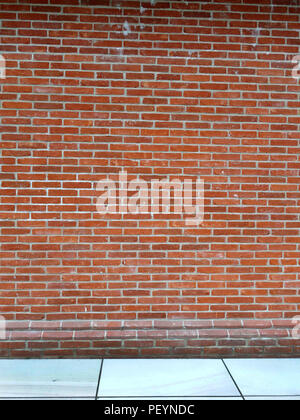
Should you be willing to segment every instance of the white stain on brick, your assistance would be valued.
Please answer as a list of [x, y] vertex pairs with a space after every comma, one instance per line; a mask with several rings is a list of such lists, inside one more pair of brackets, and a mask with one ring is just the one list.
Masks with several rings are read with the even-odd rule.
[[297, 316], [293, 318], [292, 322], [295, 326], [292, 331], [292, 337], [297, 340], [300, 339], [300, 316]]
[[252, 31], [252, 35], [256, 37], [256, 43], [252, 45], [254, 46], [252, 47], [257, 47], [258, 43], [258, 39], [260, 36], [261, 30], [260, 28], [256, 28]]
[[296, 64], [293, 68], [292, 72], [292, 76], [295, 80], [299, 80], [300, 78], [300, 55], [296, 55], [298, 56], [293, 57], [292, 63]]
[[6, 79], [6, 61], [4, 56], [2, 55], [0, 55], [0, 79]]
[[129, 24], [127, 20], [126, 20], [123, 26], [123, 32], [124, 36], [128, 36], [131, 32], [131, 29]]
[[5, 340], [6, 338], [6, 321], [4, 317], [2, 316], [0, 316], [0, 340]]

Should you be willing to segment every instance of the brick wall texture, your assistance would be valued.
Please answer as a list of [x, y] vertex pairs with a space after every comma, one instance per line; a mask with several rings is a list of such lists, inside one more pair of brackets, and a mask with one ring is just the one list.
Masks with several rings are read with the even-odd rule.
[[[299, 79], [293, 76], [293, 57], [299, 55], [300, 0], [129, 1], [117, 0], [0, 0], [1, 53], [6, 61], [6, 78], [1, 80], [1, 192], [0, 203], [1, 229], [0, 313], [7, 322], [6, 340], [0, 340], [0, 357], [139, 357], [300, 356], [300, 340], [292, 336], [294, 317], [300, 316], [299, 157], [300, 152]], [[97, 182], [107, 176], [114, 178], [121, 171], [127, 171], [129, 177], [149, 179], [201, 177], [205, 183], [205, 216], [202, 225], [186, 226], [184, 214], [98, 214], [97, 207]]]

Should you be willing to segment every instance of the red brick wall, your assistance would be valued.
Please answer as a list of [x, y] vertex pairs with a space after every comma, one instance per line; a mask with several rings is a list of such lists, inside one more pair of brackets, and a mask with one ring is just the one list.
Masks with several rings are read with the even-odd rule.
[[[197, 356], [282, 355], [299, 354], [300, 340], [292, 339], [293, 317], [300, 315], [299, 220], [299, 81], [292, 77], [293, 57], [299, 54], [300, 4], [298, 0], [169, 1], [82, 0], [2, 0], [0, 5], [1, 35], [1, 53], [6, 60], [6, 80], [1, 80], [1, 254], [0, 313], [7, 321], [7, 339], [0, 341], [0, 357], [48, 356]], [[201, 226], [186, 226], [183, 215], [99, 215], [96, 210], [97, 182], [107, 175], [114, 177], [122, 170], [145, 179], [172, 177], [201, 177], [205, 182], [205, 220]]]

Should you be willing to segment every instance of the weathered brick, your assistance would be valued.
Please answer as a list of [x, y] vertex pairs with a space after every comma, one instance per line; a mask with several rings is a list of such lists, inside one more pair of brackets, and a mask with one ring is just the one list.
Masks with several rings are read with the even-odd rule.
[[[63, 6], [56, 0], [41, 3], [37, 0], [27, 3], [11, 0], [0, 10], [2, 50], [7, 69], [6, 80], [1, 79], [1, 167], [0, 234], [1, 244], [0, 315], [6, 318], [10, 341], [0, 341], [0, 357], [98, 357], [175, 356], [210, 357], [299, 355], [298, 341], [290, 336], [294, 327], [293, 318], [300, 315], [299, 284], [299, 151], [298, 81], [292, 77], [293, 59], [298, 53], [299, 9], [288, 0], [273, 5], [237, 0], [231, 4], [198, 1], [145, 3], [105, 1], [102, 5], [91, 2], [68, 1]], [[202, 226], [188, 228], [181, 214], [101, 215], [96, 212], [97, 183], [106, 176], [116, 180], [120, 170], [127, 171], [130, 178], [152, 179], [201, 177], [205, 183], [205, 216]]]

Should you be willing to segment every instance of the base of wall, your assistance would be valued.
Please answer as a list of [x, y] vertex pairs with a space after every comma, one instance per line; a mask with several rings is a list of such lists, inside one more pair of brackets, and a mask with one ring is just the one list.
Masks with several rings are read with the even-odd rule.
[[136, 357], [196, 357], [200, 358], [229, 357], [291, 357], [300, 356], [300, 339], [293, 339], [292, 332], [294, 325], [291, 320], [258, 321], [254, 320], [236, 321], [223, 321], [114, 321], [110, 322], [100, 321], [29, 321], [8, 321], [6, 327], [6, 339], [0, 341], [0, 358], [53, 358]]

